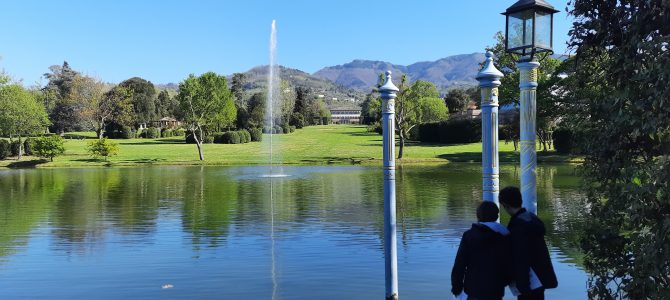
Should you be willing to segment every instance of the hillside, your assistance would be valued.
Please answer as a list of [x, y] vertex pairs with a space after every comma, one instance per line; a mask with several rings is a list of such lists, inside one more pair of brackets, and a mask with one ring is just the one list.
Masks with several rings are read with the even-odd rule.
[[323, 68], [312, 75], [332, 81], [337, 84], [363, 92], [367, 92], [376, 86], [379, 74], [391, 69], [394, 74], [394, 81], [403, 74], [407, 75], [410, 81], [421, 80], [425, 80], [436, 84], [439, 90], [443, 92], [452, 87], [459, 86], [471, 86], [476, 84], [475, 77], [479, 69], [479, 64], [485, 59], [484, 54], [480, 53], [458, 55], [451, 56], [434, 61], [422, 62], [415, 63], [407, 66], [393, 64], [388, 62], [364, 60], [355, 60], [346, 64]]

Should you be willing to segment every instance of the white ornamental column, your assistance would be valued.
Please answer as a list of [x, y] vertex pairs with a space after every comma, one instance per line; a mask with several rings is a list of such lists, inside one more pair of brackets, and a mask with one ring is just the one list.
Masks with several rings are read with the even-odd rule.
[[385, 84], [379, 88], [382, 100], [382, 120], [383, 142], [383, 163], [384, 185], [384, 244], [385, 266], [385, 287], [387, 300], [398, 300], [397, 252], [396, 227], [396, 197], [395, 174], [395, 103], [396, 93], [400, 90], [392, 83], [391, 72], [387, 70]]
[[538, 85], [537, 80], [537, 70], [540, 64], [534, 59], [531, 60], [522, 58], [517, 64], [520, 74], [520, 144], [521, 156], [520, 160], [521, 176], [521, 191], [523, 202], [523, 207], [530, 212], [537, 214], [537, 198], [536, 167], [537, 163], [536, 154], [536, 90]]
[[482, 136], [482, 165], [483, 187], [483, 201], [491, 201], [498, 205], [499, 185], [499, 170], [498, 125], [498, 88], [501, 84], [500, 79], [504, 76], [495, 66], [493, 62], [493, 52], [486, 52], [486, 60], [482, 69], [478, 74], [476, 78], [478, 80], [481, 91], [481, 106]]

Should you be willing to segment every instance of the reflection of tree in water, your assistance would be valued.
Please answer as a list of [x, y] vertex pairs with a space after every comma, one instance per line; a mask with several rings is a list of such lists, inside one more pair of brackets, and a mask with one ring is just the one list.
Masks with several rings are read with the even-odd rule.
[[67, 177], [61, 173], [50, 170], [18, 170], [0, 173], [0, 193], [2, 197], [0, 201], [0, 261], [5, 257], [14, 253], [17, 248], [25, 246], [32, 231], [42, 222], [46, 222], [50, 213], [54, 207], [55, 201], [63, 192]]
[[230, 232], [231, 216], [236, 209], [238, 190], [238, 182], [231, 177], [214, 172], [216, 169], [200, 167], [183, 169], [179, 177], [182, 178], [183, 193], [180, 195], [183, 200], [182, 217], [182, 225], [185, 231], [191, 235], [191, 242], [197, 250], [202, 244], [211, 247], [216, 247], [225, 241]]

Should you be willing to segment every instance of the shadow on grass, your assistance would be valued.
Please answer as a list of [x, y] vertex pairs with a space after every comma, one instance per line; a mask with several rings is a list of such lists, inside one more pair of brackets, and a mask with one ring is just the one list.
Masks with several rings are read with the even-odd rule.
[[151, 164], [155, 163], [162, 162], [166, 161], [166, 159], [152, 158], [140, 158], [138, 159], [134, 159], [124, 160], [121, 162], [136, 164]]
[[105, 162], [105, 160], [104, 159], [94, 158], [81, 158], [77, 159], [72, 159], [72, 161], [85, 162], [91, 163], [100, 162]]
[[[454, 162], [482, 162], [482, 152], [465, 152], [461, 153], [443, 154], [437, 156], [440, 158], [445, 159]], [[499, 152], [499, 162], [519, 162], [519, 153], [511, 151], [507, 151], [505, 152]]]
[[162, 144], [160, 145], [169, 144], [186, 144], [184, 140], [182, 139], [171, 139], [169, 140], [149, 140], [138, 142], [120, 142], [120, 144], [125, 145], [153, 145]]
[[82, 135], [69, 133], [65, 133], [63, 136], [64, 139], [75, 139], [79, 140], [92, 139], [97, 139], [97, 137], [89, 136]]
[[7, 165], [8, 168], [34, 168], [38, 165], [41, 164], [46, 163], [49, 161], [45, 159], [36, 159], [34, 160], [29, 160], [19, 161], [13, 162]]
[[303, 163], [309, 163], [324, 164], [322, 163], [331, 164], [349, 164], [354, 165], [361, 164], [363, 161], [374, 160], [374, 158], [362, 157], [322, 157], [315, 159], [307, 159], [299, 160]]

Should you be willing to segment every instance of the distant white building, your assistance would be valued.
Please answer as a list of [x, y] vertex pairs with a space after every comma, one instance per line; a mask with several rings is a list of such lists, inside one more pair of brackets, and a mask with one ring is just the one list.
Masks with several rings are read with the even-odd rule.
[[331, 116], [331, 122], [334, 124], [361, 124], [361, 108], [357, 107], [340, 107], [336, 108], [330, 108]]

